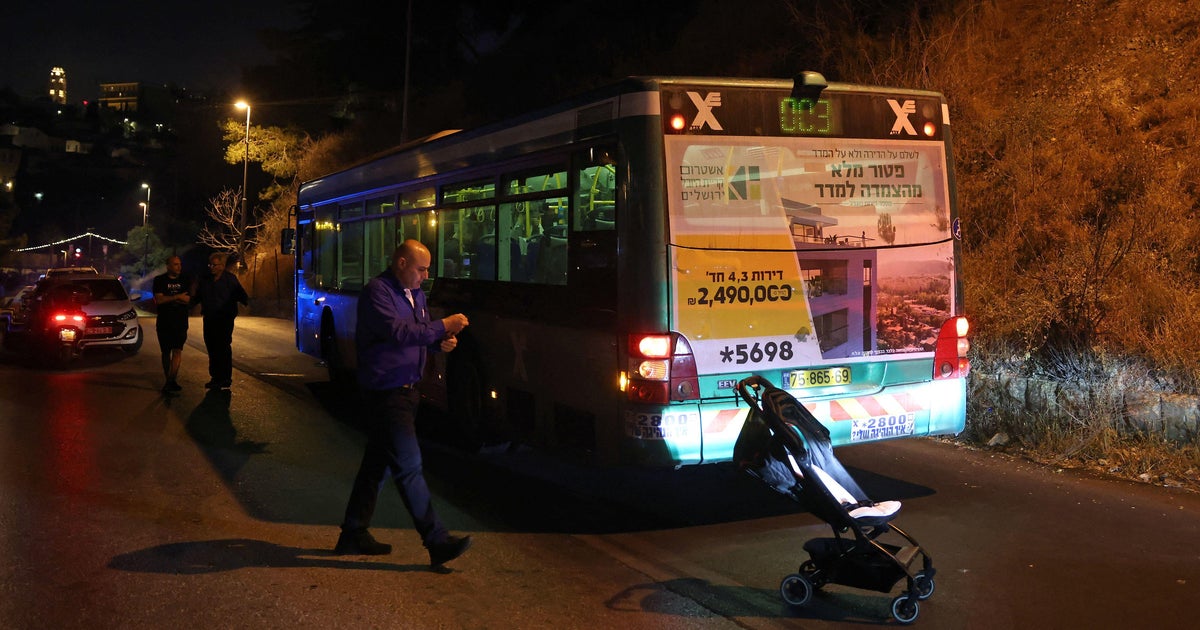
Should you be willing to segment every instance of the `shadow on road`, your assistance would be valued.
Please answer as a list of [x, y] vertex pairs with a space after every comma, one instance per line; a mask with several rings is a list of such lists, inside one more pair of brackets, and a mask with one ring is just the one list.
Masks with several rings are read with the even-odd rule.
[[[542, 453], [515, 444], [503, 449], [487, 449], [449, 429], [453, 421], [423, 407], [418, 419], [427, 480], [437, 496], [451, 497], [456, 504], [471, 506], [472, 516], [498, 531], [552, 532], [578, 534], [601, 534], [694, 526], [787, 515], [806, 511], [802, 505], [769, 489], [728, 462], [671, 469], [601, 468]], [[308, 383], [310, 391], [326, 412], [340, 423], [361, 430], [361, 420], [368, 412], [352, 384]], [[903, 500], [934, 494], [932, 489], [881, 474], [850, 468], [851, 473], [867, 493], [878, 500], [891, 499]]]
[[394, 564], [376, 561], [361, 561], [344, 559], [327, 549], [308, 549], [284, 546], [252, 539], [221, 539], [203, 541], [171, 543], [118, 555], [109, 562], [108, 568], [131, 572], [191, 575], [214, 573], [250, 568], [325, 568], [364, 569], [395, 572], [427, 572], [431, 570], [428, 564]]
[[237, 433], [230, 414], [231, 392], [226, 389], [210, 389], [188, 417], [185, 424], [185, 430], [202, 450], [223, 479], [231, 486], [238, 473], [252, 455], [267, 453], [268, 443], [243, 440], [237, 440]]

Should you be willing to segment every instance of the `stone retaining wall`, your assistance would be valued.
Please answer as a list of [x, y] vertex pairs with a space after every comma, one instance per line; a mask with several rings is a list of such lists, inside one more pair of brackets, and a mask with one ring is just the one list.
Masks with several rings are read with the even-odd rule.
[[1200, 434], [1200, 397], [1152, 391], [1118, 391], [1114, 388], [1097, 391], [1084, 385], [1010, 375], [980, 374], [974, 371], [971, 376], [969, 403], [973, 410], [990, 409], [1002, 413], [1066, 419], [1093, 418], [1097, 410], [1112, 414], [1111, 425], [1122, 433], [1158, 433], [1169, 441], [1182, 444], [1195, 443]]

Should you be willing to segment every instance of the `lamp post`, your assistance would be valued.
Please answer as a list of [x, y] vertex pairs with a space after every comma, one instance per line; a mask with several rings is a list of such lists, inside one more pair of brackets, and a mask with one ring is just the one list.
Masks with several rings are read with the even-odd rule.
[[138, 204], [143, 206], [143, 226], [145, 226], [147, 222], [148, 216], [148, 211], [150, 203], [151, 187], [148, 183], [142, 183], [141, 187], [146, 190], [146, 201], [142, 204]]
[[250, 123], [251, 107], [249, 103], [245, 101], [239, 101], [234, 105], [238, 110], [245, 109], [246, 113], [246, 118], [243, 167], [243, 186], [242, 191], [241, 214], [238, 223], [239, 229], [244, 232], [247, 219], [247, 182], [248, 164]]

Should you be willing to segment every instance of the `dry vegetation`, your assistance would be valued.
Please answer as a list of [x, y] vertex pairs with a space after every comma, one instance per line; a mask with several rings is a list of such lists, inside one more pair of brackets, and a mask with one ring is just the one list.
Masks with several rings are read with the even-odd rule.
[[[967, 310], [975, 325], [973, 368], [977, 379], [1006, 374], [1061, 380], [1079, 391], [1084, 403], [1050, 417], [1012, 408], [984, 395], [972, 395], [966, 440], [1023, 452], [1035, 459], [1172, 485], [1200, 486], [1200, 447], [1195, 438], [1169, 441], [1159, 434], [1126, 430], [1124, 393], [1134, 388], [1200, 394], [1200, 200], [1200, 38], [1200, 0], [1147, 3], [1136, 0], [996, 0], [968, 2], [914, 2], [910, 20], [889, 38], [838, 35], [863, 50], [859, 57], [844, 61], [848, 79], [925, 87], [946, 93], [952, 109], [960, 213], [965, 227], [963, 258]], [[972, 394], [986, 390], [973, 382]]]

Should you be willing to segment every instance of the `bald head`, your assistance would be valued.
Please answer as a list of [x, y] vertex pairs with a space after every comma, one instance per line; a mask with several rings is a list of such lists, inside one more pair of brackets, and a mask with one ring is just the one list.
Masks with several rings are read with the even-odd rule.
[[431, 255], [427, 247], [419, 241], [412, 239], [407, 239], [394, 250], [392, 258], [392, 271], [404, 289], [418, 289], [429, 274]]

